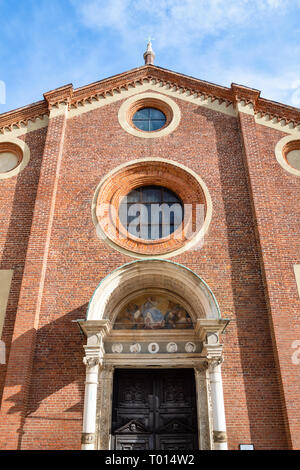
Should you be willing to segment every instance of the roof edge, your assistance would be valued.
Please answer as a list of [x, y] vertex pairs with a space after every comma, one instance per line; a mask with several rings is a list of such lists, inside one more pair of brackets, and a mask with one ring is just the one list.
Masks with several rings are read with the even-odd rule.
[[260, 97], [260, 90], [232, 83], [230, 88], [218, 85], [154, 65], [144, 65], [75, 89], [71, 83], [44, 93], [44, 99], [26, 106], [0, 114], [0, 132], [7, 128], [11, 130], [13, 126], [19, 127], [23, 124], [49, 113], [52, 107], [56, 107], [62, 102], [66, 103], [71, 107], [75, 107], [93, 99], [98, 100], [102, 97], [119, 93], [130, 86], [135, 87], [138, 82], [153, 81], [174, 87], [178, 89], [209, 98], [230, 104], [236, 105], [237, 101], [243, 100], [247, 104], [252, 103], [255, 112], [264, 115], [269, 114], [271, 118], [283, 119], [295, 126], [300, 125], [300, 109]]

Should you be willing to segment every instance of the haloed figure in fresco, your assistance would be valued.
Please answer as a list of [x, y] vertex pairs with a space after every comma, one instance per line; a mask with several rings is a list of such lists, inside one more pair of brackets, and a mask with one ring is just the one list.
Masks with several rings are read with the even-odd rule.
[[127, 305], [123, 311], [119, 314], [114, 327], [116, 329], [173, 329], [171, 328], [183, 329], [192, 328], [193, 326], [191, 318], [185, 309], [178, 303], [176, 303], [163, 297], [159, 297], [150, 296], [148, 297], [142, 296]]

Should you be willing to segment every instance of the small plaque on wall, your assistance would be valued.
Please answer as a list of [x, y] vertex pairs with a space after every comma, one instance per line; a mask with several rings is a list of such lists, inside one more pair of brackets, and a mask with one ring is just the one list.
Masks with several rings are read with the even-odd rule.
[[240, 450], [254, 450], [254, 445], [252, 444], [240, 444], [239, 447]]

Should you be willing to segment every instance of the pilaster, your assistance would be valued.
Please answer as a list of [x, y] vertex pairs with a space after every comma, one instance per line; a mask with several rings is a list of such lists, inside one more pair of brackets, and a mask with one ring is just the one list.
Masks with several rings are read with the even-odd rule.
[[36, 339], [36, 333], [38, 329], [46, 275], [56, 199], [63, 149], [64, 139], [69, 102], [73, 87], [68, 86], [45, 95], [50, 113], [46, 139], [42, 161], [41, 170], [28, 247], [14, 330], [3, 395], [0, 419], [0, 449], [21, 449], [23, 432], [30, 386]]
[[287, 437], [292, 448], [299, 448], [299, 414], [295, 413], [293, 405], [298, 400], [296, 383], [291, 388], [291, 370], [292, 366], [289, 351], [294, 338], [293, 317], [289, 318], [290, 312], [286, 310], [284, 305], [279, 305], [275, 293], [279, 286], [274, 289], [274, 269], [276, 269], [277, 276], [285, 272], [286, 267], [282, 263], [282, 254], [276, 243], [270, 243], [270, 231], [275, 239], [278, 223], [272, 210], [272, 206], [278, 203], [265, 188], [265, 178], [263, 160], [256, 131], [255, 115], [256, 105], [259, 95], [257, 91], [236, 85], [232, 85], [235, 98], [235, 103], [238, 113], [241, 141], [243, 149], [244, 165], [249, 189], [261, 266], [264, 282], [266, 299], [268, 307], [270, 327], [277, 373], [281, 390], [282, 403], [287, 432]]

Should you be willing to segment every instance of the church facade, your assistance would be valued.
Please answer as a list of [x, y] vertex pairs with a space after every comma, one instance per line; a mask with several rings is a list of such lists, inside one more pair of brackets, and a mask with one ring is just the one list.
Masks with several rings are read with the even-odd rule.
[[259, 91], [235, 84], [228, 89], [153, 65], [154, 54], [149, 43], [143, 66], [74, 90], [71, 84], [45, 93], [43, 101], [0, 115], [0, 257], [0, 359], [0, 449], [144, 449], [149, 450], [238, 449], [245, 445], [258, 449], [300, 449], [299, 369], [300, 365], [299, 303], [300, 287], [300, 110], [262, 98]]

